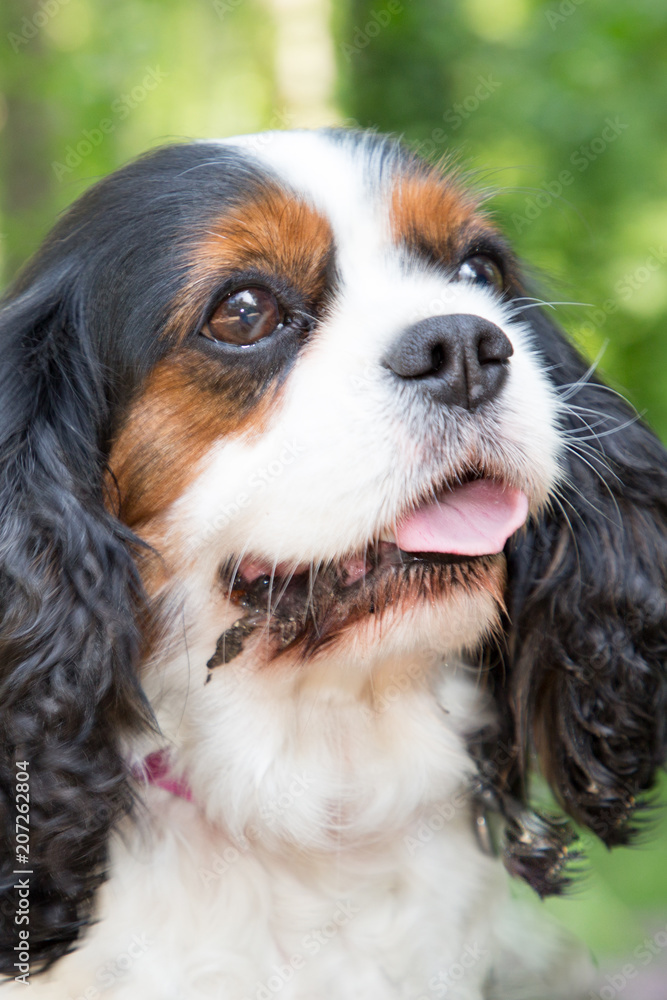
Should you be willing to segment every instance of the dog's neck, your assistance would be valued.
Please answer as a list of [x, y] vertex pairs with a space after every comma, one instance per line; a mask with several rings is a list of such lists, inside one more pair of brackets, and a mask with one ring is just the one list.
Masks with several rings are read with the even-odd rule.
[[[429, 653], [417, 656], [397, 655], [373, 662], [356, 656], [319, 657], [300, 668], [271, 664], [258, 668], [241, 659], [215, 669], [210, 684], [192, 674], [188, 695], [163, 694], [156, 711], [170, 750], [171, 771], [160, 775], [158, 781], [181, 782], [176, 790], [188, 789], [207, 821], [222, 827], [231, 840], [244, 843], [249, 836], [276, 851], [290, 845], [319, 853], [392, 841], [405, 836], [421, 814], [455, 798], [460, 813], [476, 769], [467, 749], [468, 736], [487, 721], [488, 712], [472, 672], [461, 663]], [[182, 662], [162, 666], [163, 675], [186, 676]], [[189, 647], [190, 663], [198, 650], [195, 642]]]

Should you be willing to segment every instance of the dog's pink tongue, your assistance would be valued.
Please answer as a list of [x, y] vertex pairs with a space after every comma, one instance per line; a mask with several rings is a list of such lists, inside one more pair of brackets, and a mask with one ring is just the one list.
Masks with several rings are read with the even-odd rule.
[[502, 550], [508, 538], [525, 522], [528, 511], [528, 500], [523, 492], [491, 480], [480, 479], [455, 487], [442, 493], [436, 502], [423, 506], [397, 525], [395, 536], [398, 547], [406, 552], [434, 552], [473, 556], [498, 553]]

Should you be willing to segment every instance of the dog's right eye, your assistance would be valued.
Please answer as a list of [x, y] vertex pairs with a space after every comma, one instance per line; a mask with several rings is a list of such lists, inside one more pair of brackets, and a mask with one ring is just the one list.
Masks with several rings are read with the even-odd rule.
[[232, 292], [223, 299], [202, 329], [202, 334], [209, 339], [245, 347], [251, 345], [275, 332], [283, 323], [284, 319], [281, 308], [275, 296], [268, 289], [260, 287], [249, 287]]
[[456, 274], [456, 278], [476, 284], [502, 290], [504, 282], [502, 270], [495, 260], [485, 254], [479, 253], [466, 258], [461, 264]]

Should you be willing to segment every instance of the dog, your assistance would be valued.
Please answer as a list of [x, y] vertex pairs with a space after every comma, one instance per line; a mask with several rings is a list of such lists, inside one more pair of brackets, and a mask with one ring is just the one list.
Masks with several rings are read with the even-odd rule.
[[[516, 257], [463, 175], [423, 161], [398, 141], [372, 132], [332, 130], [273, 133], [168, 146], [151, 152], [90, 188], [64, 216], [2, 301], [0, 391], [2, 953], [8, 998], [30, 984], [38, 1000], [353, 1000], [512, 1000], [578, 996], [585, 987], [588, 958], [566, 936], [509, 897], [510, 876], [524, 880], [543, 896], [563, 890], [578, 866], [571, 818], [611, 846], [630, 842], [665, 754], [667, 617], [667, 462], [663, 446], [624, 400], [601, 382], [524, 283]], [[540, 812], [531, 806], [529, 778], [537, 759], [559, 808]]]

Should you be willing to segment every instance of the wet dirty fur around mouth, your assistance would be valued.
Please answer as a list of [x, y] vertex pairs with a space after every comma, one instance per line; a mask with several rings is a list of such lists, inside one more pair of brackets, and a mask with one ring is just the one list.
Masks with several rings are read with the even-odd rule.
[[464, 557], [437, 553], [404, 553], [391, 545], [368, 552], [367, 571], [361, 579], [351, 584], [345, 583], [345, 572], [341, 564], [295, 572], [284, 577], [268, 574], [247, 582], [230, 562], [220, 572], [220, 584], [243, 614], [218, 638], [215, 652], [207, 664], [209, 669], [229, 662], [241, 653], [245, 640], [261, 627], [268, 632], [273, 657], [287, 650], [296, 651], [305, 660], [336, 639], [366, 616], [380, 615], [389, 607], [418, 600], [433, 600], [456, 587], [470, 591], [492, 587], [496, 601], [502, 607], [502, 585], [493, 586], [493, 567], [499, 556]]

